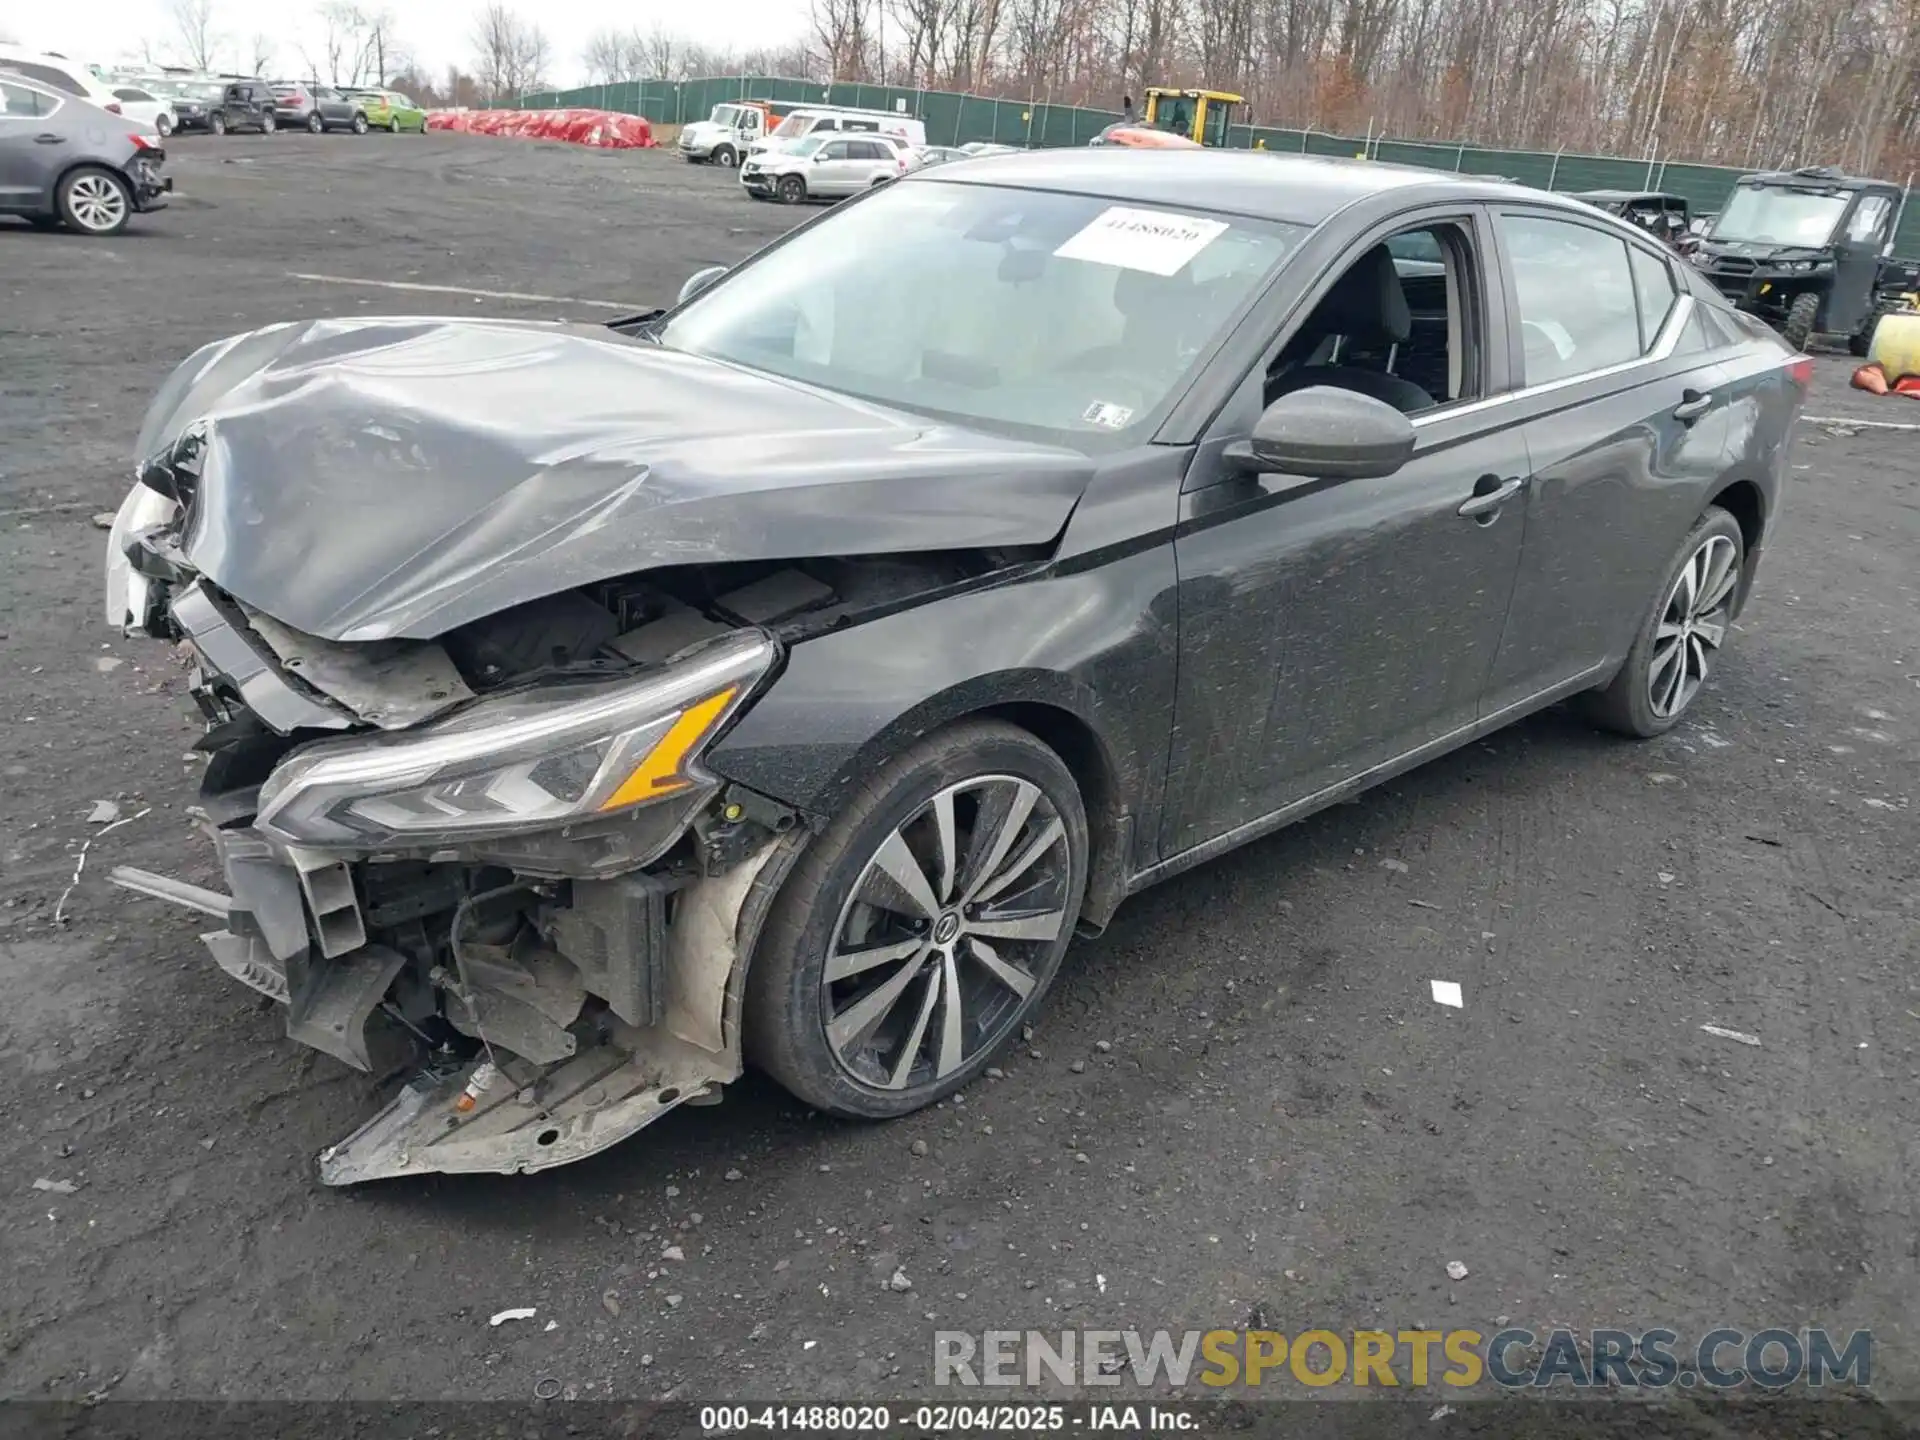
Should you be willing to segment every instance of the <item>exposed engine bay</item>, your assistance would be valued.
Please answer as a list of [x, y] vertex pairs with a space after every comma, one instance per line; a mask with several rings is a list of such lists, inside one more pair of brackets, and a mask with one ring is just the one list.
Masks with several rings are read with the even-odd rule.
[[600, 1151], [680, 1103], [710, 1101], [740, 1073], [741, 976], [760, 922], [810, 818], [706, 771], [703, 749], [777, 672], [788, 646], [950, 589], [985, 582], [1034, 556], [1017, 550], [691, 564], [597, 582], [512, 606], [429, 639], [328, 640], [300, 632], [221, 589], [182, 556], [193, 503], [191, 437], [146, 467], [114, 523], [108, 550], [108, 617], [126, 630], [173, 642], [192, 673], [191, 695], [206, 721], [200, 806], [227, 885], [226, 894], [124, 867], [116, 884], [214, 917], [202, 940], [225, 972], [283, 1007], [288, 1035], [375, 1077], [405, 1080], [385, 1109], [319, 1157], [327, 1184], [430, 1171], [534, 1171]]

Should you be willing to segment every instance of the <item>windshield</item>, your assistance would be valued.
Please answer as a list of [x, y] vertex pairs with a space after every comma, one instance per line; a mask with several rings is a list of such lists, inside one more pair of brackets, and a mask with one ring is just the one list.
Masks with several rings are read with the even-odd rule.
[[1847, 195], [1768, 186], [1737, 186], [1712, 230], [1712, 239], [1816, 247], [1826, 245], [1849, 200]]
[[727, 128], [732, 128], [737, 125], [739, 117], [738, 109], [731, 105], [722, 104], [714, 107], [710, 117], [710, 123]]
[[224, 86], [217, 82], [182, 86], [183, 93], [199, 99], [220, 99], [224, 93]]
[[1306, 226], [1124, 206], [1081, 195], [920, 181], [885, 188], [780, 244], [693, 300], [660, 333], [666, 346], [900, 407], [1103, 449], [1152, 419], [1212, 344], [1221, 328], [1307, 232]]
[[806, 112], [795, 112], [785, 117], [771, 133], [775, 138], [789, 138], [804, 134], [815, 118], [813, 114]]
[[788, 147], [788, 155], [803, 157], [816, 153], [828, 140], [834, 138], [831, 133], [808, 136]]

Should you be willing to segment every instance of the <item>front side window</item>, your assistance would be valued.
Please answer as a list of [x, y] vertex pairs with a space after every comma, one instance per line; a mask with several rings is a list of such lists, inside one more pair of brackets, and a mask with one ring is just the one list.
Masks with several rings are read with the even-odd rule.
[[1737, 186], [1714, 226], [1710, 238], [1721, 241], [1818, 247], [1827, 244], [1846, 207], [1848, 197], [1843, 193], [1830, 193], [1776, 186]]
[[1502, 214], [1498, 222], [1512, 265], [1525, 357], [1525, 385], [1535, 385], [1585, 374], [1636, 359], [1642, 353], [1639, 311], [1625, 240], [1582, 224], [1530, 215]]
[[1862, 245], [1877, 245], [1884, 239], [1883, 228], [1892, 208], [1890, 198], [1879, 195], [1870, 195], [1862, 198], [1848, 221], [1846, 235], [1850, 242]]
[[733, 128], [739, 122], [739, 110], [734, 106], [722, 104], [715, 107], [710, 117], [710, 123], [723, 128]]
[[900, 408], [1096, 450], [1138, 441], [1217, 339], [1221, 329], [1308, 231], [1304, 226], [1123, 205], [1099, 197], [925, 181], [885, 187], [827, 221], [805, 228], [701, 294], [663, 327], [660, 344]]
[[112, 92], [116, 100], [139, 103], [151, 103], [155, 98], [145, 91], [129, 87], [116, 89]]
[[849, 158], [850, 142], [842, 141], [836, 141], [820, 146], [817, 151], [817, 158], [823, 161], [835, 161]]

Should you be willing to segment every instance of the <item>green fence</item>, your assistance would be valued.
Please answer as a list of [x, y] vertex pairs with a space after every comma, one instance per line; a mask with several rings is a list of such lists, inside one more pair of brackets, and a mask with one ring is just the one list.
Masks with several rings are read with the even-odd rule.
[[[679, 124], [706, 118], [717, 103], [757, 98], [782, 106], [813, 104], [903, 111], [923, 120], [930, 143], [951, 144], [985, 141], [1021, 146], [1079, 146], [1121, 117], [1115, 112], [947, 92], [844, 82], [824, 84], [785, 77], [735, 76], [675, 81], [638, 80], [526, 94], [514, 102], [525, 108], [590, 107], [643, 115], [656, 124]], [[1470, 145], [1339, 136], [1322, 132], [1235, 125], [1228, 136], [1230, 146], [1286, 153], [1347, 157], [1502, 177], [1549, 190], [1654, 189], [1683, 195], [1696, 210], [1719, 210], [1743, 169], [1581, 154], [1492, 149]], [[1894, 247], [1902, 256], [1920, 256], [1920, 206], [1908, 205]]]

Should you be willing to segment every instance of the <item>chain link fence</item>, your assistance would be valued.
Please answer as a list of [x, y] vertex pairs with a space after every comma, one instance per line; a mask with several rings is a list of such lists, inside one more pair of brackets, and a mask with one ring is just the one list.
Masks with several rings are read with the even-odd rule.
[[[900, 111], [923, 120], [929, 143], [951, 145], [980, 141], [1027, 147], [1079, 146], [1122, 117], [1113, 111], [982, 97], [971, 94], [846, 82], [828, 84], [775, 76], [727, 76], [682, 81], [638, 80], [524, 94], [511, 103], [519, 108], [589, 107], [642, 115], [655, 124], [681, 124], [707, 118], [716, 104], [747, 99], [764, 100], [780, 108], [808, 104]], [[1655, 190], [1682, 195], [1696, 211], [1718, 211], [1743, 170], [1731, 167], [1570, 153], [1494, 149], [1466, 144], [1339, 136], [1325, 132], [1241, 125], [1230, 129], [1228, 144], [1236, 148], [1362, 159], [1504, 178], [1547, 190]], [[1895, 242], [1896, 254], [1920, 257], [1920, 207], [1907, 205]]]

